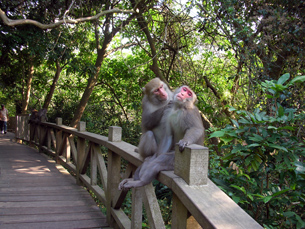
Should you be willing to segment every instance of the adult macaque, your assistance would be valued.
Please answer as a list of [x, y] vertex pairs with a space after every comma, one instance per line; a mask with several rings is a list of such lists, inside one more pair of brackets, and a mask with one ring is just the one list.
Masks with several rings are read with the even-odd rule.
[[36, 124], [40, 122], [44, 119], [46, 122], [47, 118], [47, 115], [46, 117], [47, 111], [47, 110], [48, 109], [44, 108], [38, 111], [35, 109], [32, 110], [32, 115], [31, 113], [30, 120], [27, 122], [30, 123], [36, 123]]
[[159, 125], [160, 121], [163, 116], [165, 110], [170, 100], [172, 100], [173, 94], [166, 84], [158, 78], [154, 78], [145, 85], [143, 89], [144, 95], [142, 102], [142, 134], [139, 145], [137, 151], [141, 156], [145, 158], [152, 155], [157, 151], [157, 147], [163, 133], [164, 128]]
[[196, 144], [203, 145], [204, 135], [204, 129], [200, 114], [198, 109], [195, 105], [197, 98], [194, 92], [187, 86], [183, 86], [175, 91], [173, 106], [168, 108], [167, 108], [159, 126], [165, 126], [165, 132], [159, 145], [156, 153], [151, 157], [146, 159], [140, 167], [135, 171], [134, 178], [128, 179], [124, 179], [119, 185], [119, 189], [127, 190], [134, 187], [140, 187], [149, 184], [157, 175], [161, 171], [174, 170], [174, 146], [178, 143], [180, 152], [189, 144]]

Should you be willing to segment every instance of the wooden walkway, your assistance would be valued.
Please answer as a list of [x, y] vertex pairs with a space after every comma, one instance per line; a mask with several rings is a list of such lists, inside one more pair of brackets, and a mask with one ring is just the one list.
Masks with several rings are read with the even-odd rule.
[[14, 136], [11, 132], [5, 135], [0, 134], [0, 229], [12, 228], [25, 229], [45, 229], [49, 228], [54, 229], [58, 228], [62, 229], [71, 228], [109, 228], [105, 217], [85, 189], [77, 185], [75, 179], [64, 169], [45, 156], [41, 154], [36, 150], [24, 145], [18, 144], [13, 142]]

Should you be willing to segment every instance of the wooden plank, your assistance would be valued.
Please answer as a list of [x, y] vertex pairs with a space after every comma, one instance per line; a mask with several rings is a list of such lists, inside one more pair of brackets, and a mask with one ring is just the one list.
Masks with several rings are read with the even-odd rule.
[[155, 193], [152, 183], [149, 184], [143, 187], [141, 187], [143, 194], [143, 200], [146, 211], [149, 224], [150, 228], [154, 228], [158, 229], [165, 228], [164, 222], [162, 216], [160, 209]]
[[23, 215], [19, 215], [19, 217], [14, 216], [7, 215], [9, 216], [0, 216], [0, 220], [2, 224], [19, 223], [28, 223], [39, 222], [66, 221], [67, 219], [70, 221], [79, 220], [98, 219], [103, 217], [103, 213], [95, 211], [90, 212], [72, 213], [69, 212], [69, 211], [64, 213], [50, 214]]
[[78, 206], [77, 208], [73, 208], [65, 206], [55, 207], [42, 208], [32, 207], [28, 207], [25, 212], [24, 208], [16, 208], [0, 209], [0, 214], [1, 216], [10, 215], [18, 215], [16, 216], [23, 215], [29, 215], [48, 214], [54, 214], [67, 212], [72, 213], [77, 213], [88, 212], [97, 211], [100, 209], [95, 205], [91, 205], [90, 207], [86, 206]]
[[0, 228], [32, 228], [109, 228], [105, 217], [88, 192], [83, 188], [75, 184], [75, 180], [63, 167], [52, 162], [37, 152], [37, 150], [8, 141], [0, 137]]
[[94, 149], [97, 155], [98, 167], [101, 178], [103, 188], [105, 189], [103, 190], [107, 190], [107, 178], [108, 174], [105, 162], [99, 145], [95, 145]]
[[216, 186], [213, 182], [208, 179], [208, 184], [200, 186], [191, 186], [187, 185], [185, 181], [181, 178], [175, 178], [172, 187], [172, 189], [177, 196], [195, 218], [198, 222], [203, 228], [245, 228], [263, 228], [244, 211], [230, 198]]
[[69, 137], [69, 141], [71, 149], [73, 159], [75, 162], [76, 165], [77, 163], [77, 158], [78, 160], [77, 155], [77, 151], [74, 140], [74, 136], [72, 135], [73, 136]]
[[109, 228], [107, 223], [105, 219], [95, 219], [93, 220], [84, 220], [64, 221], [57, 221], [59, 222], [54, 221], [29, 223], [30, 222], [22, 223], [15, 223], [5, 224], [1, 225], [1, 229], [16, 229], [14, 228], [23, 229], [42, 229], [40, 228], [46, 229], [63, 228], [67, 229], [84, 228]]

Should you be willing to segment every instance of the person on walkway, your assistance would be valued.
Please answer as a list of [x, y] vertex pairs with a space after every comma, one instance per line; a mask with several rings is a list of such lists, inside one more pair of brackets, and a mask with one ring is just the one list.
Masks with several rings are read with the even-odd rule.
[[1, 133], [5, 132], [3, 133], [6, 134], [7, 132], [7, 128], [8, 114], [8, 110], [6, 109], [4, 104], [2, 104], [1, 107], [0, 111], [0, 115], [1, 123], [0, 122]]

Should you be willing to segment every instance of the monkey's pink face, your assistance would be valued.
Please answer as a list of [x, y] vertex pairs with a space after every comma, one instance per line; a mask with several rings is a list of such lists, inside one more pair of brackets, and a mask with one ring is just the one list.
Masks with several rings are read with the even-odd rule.
[[176, 95], [177, 100], [182, 101], [188, 98], [192, 98], [193, 96], [193, 94], [191, 90], [188, 90], [190, 89], [186, 87], [182, 87], [180, 92]]
[[155, 89], [153, 93], [162, 101], [163, 100], [167, 100], [167, 95], [168, 97], [167, 93], [164, 88], [163, 84], [162, 84], [156, 89]]

